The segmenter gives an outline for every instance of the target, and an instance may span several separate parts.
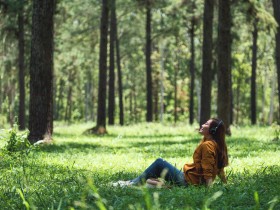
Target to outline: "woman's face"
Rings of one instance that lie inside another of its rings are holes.
[[[200,127],[199,133],[205,136],[209,136],[210,135],[209,131],[210,125],[212,121],[211,119],[209,120],[201,126],[201,129]]]

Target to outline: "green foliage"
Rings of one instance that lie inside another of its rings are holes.
[[[82,4],[79,0],[65,0],[57,2],[55,17],[54,87],[54,120],[64,120],[70,122],[88,120],[95,121],[97,105],[99,52],[99,28],[101,9],[101,1],[84,0]],[[177,71],[178,106],[179,114],[179,121],[184,121],[188,116],[190,75],[189,74],[190,46],[190,37],[189,32],[191,21],[194,17],[195,25],[195,82],[194,107],[196,120],[198,115],[201,80],[202,48],[203,39],[202,35],[203,29],[202,25],[204,1],[167,0],[152,1],[152,62],[154,97],[159,95],[159,74],[161,68],[160,62],[164,60],[163,75],[165,118],[168,122],[173,120],[174,110],[174,72]],[[268,122],[269,103],[273,103],[277,107],[277,99],[269,101],[269,96],[273,88],[267,78],[273,77],[275,69],[274,56],[275,39],[274,30],[276,25],[272,15],[272,6],[270,0],[244,0],[242,1],[233,1],[232,53],[233,57],[232,68],[233,99],[239,102],[234,108],[234,123],[243,124],[249,122],[250,89],[249,84],[251,65],[251,41],[252,21],[255,17],[259,19],[259,27],[257,83],[257,95],[258,121],[264,124]],[[141,122],[145,120],[146,101],[145,70],[145,13],[144,6],[146,1],[120,0],[115,3],[118,21],[118,37],[120,45],[121,64],[123,80],[123,92],[125,116],[125,123]],[[25,36],[25,62],[26,72],[28,72],[30,53],[29,49],[31,33],[32,1],[5,0],[0,9],[0,42],[0,109],[1,113],[0,122],[13,124],[18,111],[19,98],[17,58],[18,54],[17,39],[17,15],[20,3],[24,2]],[[212,112],[216,113],[217,78],[215,70],[213,74],[212,107]],[[215,10],[213,30],[213,53],[214,63],[216,62],[217,16],[217,10]],[[28,75],[26,75],[26,109],[29,101]],[[161,54],[160,49],[165,42],[165,53]],[[116,106],[116,119],[120,110]],[[116,94],[116,102],[119,102],[118,94]],[[213,63],[213,70],[217,67]],[[278,116],[275,111],[273,117]]]
[[[5,141],[6,143],[3,149],[9,153],[14,153],[18,152],[21,153],[25,153],[27,154],[31,148],[32,148],[30,143],[27,138],[28,134],[28,132],[24,132],[20,133],[17,131],[17,125],[14,125],[11,129],[5,130],[3,130],[3,134],[4,134],[0,139]]]

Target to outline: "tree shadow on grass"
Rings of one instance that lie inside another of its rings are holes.
[[[274,151],[279,150],[280,146],[280,142],[274,141],[262,141],[257,139],[243,138],[237,138],[231,137],[227,139],[227,141],[228,151],[230,155],[241,158],[251,156],[249,157],[253,157],[260,156],[262,152],[267,151]]]
[[[241,172],[231,174],[229,178],[229,184],[224,186],[223,190],[226,197],[231,197],[226,201],[233,209],[237,208],[242,209],[248,209],[248,206],[252,207],[257,206],[256,202],[254,198],[256,192],[258,195],[261,209],[269,209],[269,202],[273,200],[278,195],[278,204],[273,209],[280,209],[279,197],[280,187],[279,182],[280,166],[276,165],[273,166],[264,166],[257,168],[256,172],[251,172],[245,169]]]
[[[195,139],[187,139],[183,140],[155,140],[147,142],[148,141],[138,142],[134,142],[130,141],[126,142],[125,141],[121,141],[122,146],[118,145],[118,144],[117,140],[112,146],[105,146],[101,144],[95,143],[96,142],[91,143],[80,141],[74,142],[70,142],[56,143],[48,145],[44,145],[37,151],[40,151],[52,153],[62,153],[68,151],[74,150],[78,150],[80,152],[87,152],[87,153],[91,152],[110,153],[123,150],[123,152],[126,152],[128,148],[129,149],[142,149],[148,147],[152,148],[157,149],[160,147],[163,149],[164,148],[171,148],[173,144],[174,145],[178,145],[180,147],[184,150],[188,145],[193,144],[197,144],[199,140]]]
[[[105,153],[110,153],[119,149],[121,149],[124,147],[113,147],[103,146],[98,144],[90,143],[84,143],[73,142],[69,143],[57,144],[46,145],[42,146],[38,151],[39,152],[58,153],[71,152],[75,151],[78,153],[89,153],[93,152],[98,153],[96,152]]]

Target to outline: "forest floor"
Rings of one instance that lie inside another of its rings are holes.
[[[280,141],[272,141],[275,137],[275,128],[271,127],[250,126],[232,127],[232,136],[226,138],[230,157],[230,165],[225,169],[228,176],[228,184],[224,185],[217,180],[211,188],[202,187],[173,187],[169,189],[164,188],[130,187],[125,188],[113,187],[111,183],[120,180],[128,180],[137,176],[157,158],[161,157],[180,168],[187,162],[192,162],[192,154],[201,138],[194,126],[188,126],[181,124],[175,126],[170,124],[162,125],[153,123],[149,124],[145,123],[136,125],[122,127],[118,126],[107,126],[109,134],[102,136],[83,135],[84,131],[93,126],[92,124],[67,125],[60,123],[55,123],[54,144],[44,145],[34,149],[23,150],[10,154],[5,151],[6,140],[3,129],[0,134],[3,137],[0,142],[1,151],[0,156],[0,209],[7,209],[156,209],[261,209],[280,209],[280,181],[279,177],[280,171]]]

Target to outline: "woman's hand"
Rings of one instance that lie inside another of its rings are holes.
[[[224,169],[220,169],[218,172],[218,176],[225,185],[227,182],[225,174]]]
[[[210,179],[206,179],[206,183],[207,187],[210,187],[212,185],[213,181],[213,179],[211,177]]]

